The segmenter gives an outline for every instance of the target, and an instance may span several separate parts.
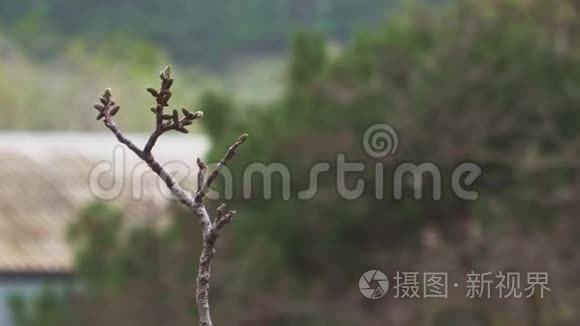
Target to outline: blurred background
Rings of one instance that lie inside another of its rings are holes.
[[[94,165],[118,159],[114,137],[96,120],[92,104],[107,86],[123,109],[115,118],[122,129],[140,145],[153,128],[152,103],[144,88],[158,85],[158,71],[172,63],[176,81],[172,104],[204,111],[205,117],[188,135],[164,135],[156,147],[160,162],[180,161],[193,166],[197,155],[215,163],[241,132],[251,135],[230,166],[235,181],[229,207],[239,212],[234,222],[221,235],[212,270],[210,300],[217,325],[572,326],[580,323],[580,101],[580,0],[507,0],[398,1],[394,0],[165,0],[74,1],[0,0],[0,326],[196,325],[194,289],[200,247],[199,226],[177,202],[165,199],[154,175],[145,175],[136,196],[132,177],[144,168],[128,151],[122,158],[122,190],[110,200],[99,200],[89,186],[89,174]],[[364,271],[382,270],[393,284],[397,272],[448,272],[449,294],[447,299],[395,298],[392,287],[381,300],[368,300],[358,289]],[[526,272],[548,272],[550,291],[543,296],[501,299],[493,288],[491,298],[466,298],[466,275],[471,272],[521,272],[523,290]],[[436,164],[444,179],[442,200],[429,200],[433,179],[423,178],[425,197],[415,200],[413,183],[404,183],[403,199],[394,200],[392,172],[403,162]],[[253,198],[243,199],[242,172],[252,162],[283,163],[290,171],[291,198],[283,198],[283,178],[273,175],[272,197],[264,200],[262,179],[252,179]],[[387,123],[397,131],[400,143],[395,154],[377,158],[367,155],[361,142],[368,127]],[[454,195],[448,183],[454,168],[465,161],[477,164],[483,172],[470,189],[479,192],[478,200],[466,201]],[[338,194],[336,155],[369,167],[346,178],[350,188],[360,178],[368,184],[360,198],[348,201]],[[330,162],[331,170],[318,178],[318,191],[310,200],[300,200],[295,194],[308,188],[311,167],[318,162]],[[378,178],[384,182],[384,197],[377,200],[375,189]],[[385,174],[378,176],[374,166],[383,163]],[[221,202],[209,202],[212,211]]]

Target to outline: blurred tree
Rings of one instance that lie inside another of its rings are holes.
[[[51,40],[66,39],[71,37],[92,39],[99,43],[116,34],[125,34],[130,38],[142,39],[160,45],[171,53],[178,62],[185,63],[233,61],[240,55],[270,52],[279,52],[284,48],[289,31],[298,27],[319,27],[330,35],[344,39],[356,28],[377,23],[383,18],[384,12],[392,6],[395,0],[358,0],[354,6],[351,0],[319,0],[313,1],[291,0],[247,0],[242,3],[234,0],[211,1],[171,0],[162,3],[150,0],[92,1],[61,0],[49,2],[33,0],[12,1],[2,0],[0,4],[0,25],[17,32],[21,40],[33,47],[47,35],[46,30],[52,31]],[[58,47],[52,49],[57,52]]]
[[[545,235],[558,231],[557,222],[570,218],[570,205],[577,207],[578,190],[579,130],[575,125],[580,118],[580,99],[576,90],[580,88],[580,13],[574,1],[559,2],[498,0],[483,2],[465,0],[440,10],[418,5],[399,15],[394,15],[382,29],[361,34],[336,60],[328,61],[321,38],[300,34],[295,39],[286,97],[266,110],[260,107],[243,108],[244,116],[232,134],[245,130],[263,142],[252,143],[238,159],[243,163],[231,168],[235,181],[236,207],[243,207],[235,232],[240,259],[259,254],[262,262],[248,281],[253,286],[268,284],[276,288],[282,282],[294,284],[293,290],[307,298],[313,294],[307,287],[323,287],[329,295],[351,290],[353,281],[371,267],[382,267],[387,271],[396,266],[433,262],[419,255],[427,245],[450,247],[459,263],[451,263],[444,268],[459,270],[493,260],[516,270],[539,268],[538,260],[565,269],[568,259],[561,260],[546,252],[540,257],[515,266],[508,255],[522,256],[523,245],[515,240],[502,253],[494,250],[500,235],[493,231],[518,232],[522,229]],[[442,172],[442,200],[432,200],[431,179],[424,179],[423,200],[413,200],[413,183],[404,183],[403,200],[393,199],[393,172],[403,162],[433,162]],[[365,154],[361,141],[368,127],[385,122],[397,130],[400,142],[396,154],[377,159]],[[464,201],[451,189],[451,173],[462,162],[475,162],[484,172],[470,188],[480,193],[477,201]],[[349,201],[340,195],[337,183],[337,157],[344,153],[347,162],[362,162],[367,170],[346,176],[347,187],[353,187],[359,178],[367,185],[359,199]],[[273,172],[271,186],[264,184],[262,175],[247,179],[245,167],[255,162],[256,156],[265,164],[282,163],[288,170],[289,180]],[[328,162],[331,170],[318,175],[317,190],[312,199],[302,200],[296,195],[310,186],[310,169],[318,162]],[[213,138],[217,148],[221,148],[233,136],[225,133]],[[295,281],[269,279],[273,271],[284,271]],[[383,197],[376,195],[377,177],[382,179]],[[569,235],[558,240],[574,247],[573,236]],[[377,176],[374,167],[380,162],[385,174]],[[284,190],[291,188],[291,199],[284,198]],[[250,187],[251,199],[243,193]],[[273,198],[264,198],[270,190]]]
[[[77,325],[75,311],[69,308],[70,301],[61,293],[46,289],[30,302],[26,302],[22,297],[13,297],[10,303],[13,313],[15,324],[21,326],[70,326]]]

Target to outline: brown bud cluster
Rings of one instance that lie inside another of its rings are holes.
[[[171,77],[171,69],[169,65],[160,73],[161,85],[160,91],[150,87],[146,89],[155,99],[157,103],[157,107],[152,109],[151,111],[156,114],[160,111],[162,111],[162,108],[168,106],[168,103],[172,96],[172,93],[170,89],[173,84],[173,80]]]
[[[161,80],[161,86],[159,90],[150,87],[146,90],[155,98],[157,105],[149,110],[156,115],[161,128],[165,130],[175,130],[184,133],[189,133],[185,126],[191,125],[193,120],[199,119],[203,117],[203,112],[197,112],[193,113],[184,108],[180,109],[184,117],[180,119],[178,110],[172,110],[170,114],[165,114],[164,109],[169,106],[169,101],[172,96],[171,87],[173,86],[174,80],[171,76],[171,67],[169,66],[160,72],[159,76]]]
[[[160,72],[159,76],[161,80],[161,85],[159,90],[150,87],[145,90],[155,98],[156,105],[149,110],[154,113],[156,117],[157,132],[159,135],[168,130],[175,130],[184,133],[189,133],[185,127],[191,125],[194,120],[201,119],[203,115],[202,111],[192,112],[185,108],[178,110],[174,109],[169,113],[164,109],[169,107],[169,101],[172,96],[171,86],[172,88],[174,81],[171,75],[171,67],[169,66]],[[112,100],[112,94],[110,89],[106,89],[99,101],[94,107],[98,112],[97,121],[104,117],[108,119],[118,113],[121,107]],[[182,113],[183,117],[181,119],[179,114]]]
[[[112,95],[111,90],[107,88],[104,92],[101,98],[99,98],[99,102],[93,106],[99,113],[97,116],[97,120],[101,120],[102,118],[107,116],[111,117],[116,115],[120,109],[120,106],[116,104],[114,100],[112,100]]]

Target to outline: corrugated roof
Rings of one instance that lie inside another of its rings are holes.
[[[27,272],[60,273],[70,271],[72,266],[71,253],[64,236],[68,225],[84,204],[97,198],[89,186],[89,173],[98,162],[112,162],[114,149],[120,150],[112,135],[54,134],[0,134],[0,272]],[[117,178],[124,178],[125,183],[117,198],[112,201],[123,208],[133,223],[160,223],[167,214],[168,202],[164,188],[153,174],[138,172],[146,170],[131,152],[127,151],[122,162],[126,168],[124,172],[117,172]],[[189,167],[193,173],[195,157],[204,155],[207,149],[207,141],[201,137],[167,137],[159,142],[157,156],[160,163],[180,162],[172,166]],[[144,136],[135,136],[137,143],[144,142]],[[114,165],[121,159],[117,154]],[[188,180],[190,188],[192,179],[190,174]]]

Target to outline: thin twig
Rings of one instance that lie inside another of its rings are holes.
[[[248,136],[247,134],[242,134],[236,141],[228,150],[223,158],[219,162],[214,170],[206,180],[202,187],[198,191],[195,197],[195,201],[201,203],[203,199],[209,190],[209,188],[213,182],[217,177],[220,173],[221,170],[227,163],[230,160],[234,157],[239,146],[245,142]]]

